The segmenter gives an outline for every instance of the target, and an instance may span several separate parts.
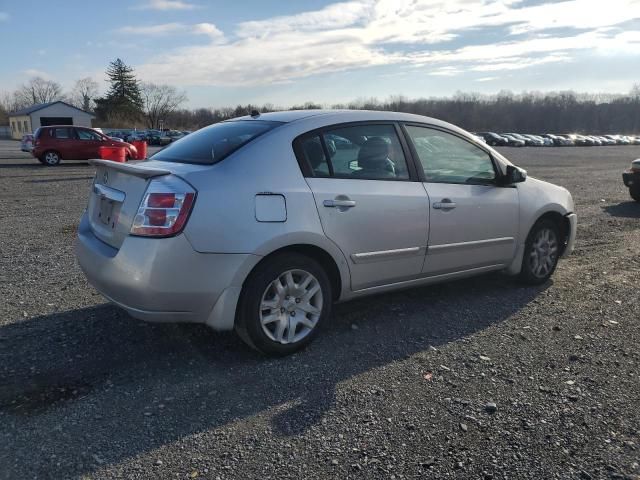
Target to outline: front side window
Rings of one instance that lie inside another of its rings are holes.
[[[209,126],[177,140],[151,157],[154,160],[182,163],[207,164],[213,164],[220,161],[255,138],[271,130],[281,124],[281,122],[254,120],[239,120],[219,123]]]
[[[492,159],[488,153],[469,142],[455,135],[435,129],[407,125],[406,129],[416,151],[425,175],[427,182],[439,183],[482,184],[492,183],[497,179]]]
[[[88,140],[99,141],[102,139],[101,138],[97,133],[87,130],[80,129],[76,129],[76,132],[80,140]]]

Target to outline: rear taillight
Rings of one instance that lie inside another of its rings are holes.
[[[181,232],[185,225],[195,201],[196,192],[190,185],[176,177],[163,177],[151,181],[145,193],[134,220],[130,231],[132,235],[156,237],[172,236]]]

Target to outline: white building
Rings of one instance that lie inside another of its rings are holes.
[[[72,106],[62,101],[57,101],[48,103],[38,104],[32,106],[9,114],[9,119],[11,131],[11,138],[20,140],[25,133],[32,133],[41,126],[60,125],[73,125],[91,127],[91,123],[95,115]]]

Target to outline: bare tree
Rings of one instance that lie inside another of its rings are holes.
[[[33,77],[25,84],[20,87],[16,92],[16,96],[20,103],[28,105],[51,102],[62,99],[62,88],[60,84],[52,80],[47,80],[41,77]]]
[[[141,85],[141,91],[144,102],[144,110],[149,128],[158,128],[160,121],[166,119],[166,117],[176,111],[180,105],[187,101],[186,93],[178,91],[175,87],[167,85],[159,85],[149,82],[143,82]]]
[[[30,105],[30,103],[24,103],[19,97],[16,90],[15,92],[3,92],[0,96],[0,105],[2,109],[9,113],[13,112],[20,109],[24,108]]]
[[[94,100],[97,96],[99,86],[97,82],[90,77],[88,77],[77,80],[74,86],[69,97],[71,104],[85,111],[92,111],[94,107]]]

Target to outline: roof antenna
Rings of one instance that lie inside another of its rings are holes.
[[[251,117],[255,118],[260,116],[260,112],[256,110],[252,110],[250,114]]]

